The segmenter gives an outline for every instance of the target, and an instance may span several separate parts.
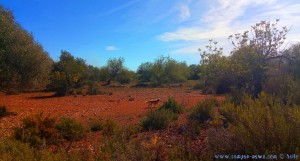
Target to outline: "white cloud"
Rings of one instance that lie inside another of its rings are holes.
[[[293,42],[300,38],[300,17],[300,2],[295,0],[287,0],[284,2],[277,0],[238,0],[240,1],[232,0],[220,0],[218,1],[210,2],[210,8],[205,13],[200,16],[192,23],[189,26],[179,27],[174,31],[163,33],[157,37],[159,40],[167,42],[178,41],[183,41],[190,44],[190,45],[184,48],[179,48],[173,51],[173,53],[191,53],[194,47],[194,52],[196,53],[198,48],[203,47],[199,45],[211,38],[221,42],[225,49],[228,48],[233,48],[228,43],[227,38],[229,35],[251,29],[251,26],[262,20],[268,20],[273,21],[277,18],[280,18],[279,26],[292,26],[290,33],[288,35],[288,41]]]
[[[184,21],[191,17],[190,9],[189,8],[188,4],[179,4],[178,8],[179,6],[179,15],[180,21]]]
[[[120,50],[116,47],[114,46],[107,46],[106,45],[105,50],[110,51]]]

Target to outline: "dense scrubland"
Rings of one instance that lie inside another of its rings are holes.
[[[139,123],[131,126],[121,126],[113,120],[93,120],[87,127],[74,118],[66,117],[57,118],[52,116],[42,114],[34,114],[24,118],[21,125],[15,127],[13,134],[9,137],[0,137],[0,160],[214,160],[214,154],[238,154],[242,155],[265,154],[299,154],[300,142],[300,44],[292,44],[286,45],[285,41],[289,31],[287,27],[278,27],[279,19],[274,22],[262,21],[254,25],[247,31],[229,36],[228,40],[234,48],[230,54],[223,53],[223,48],[218,46],[217,42],[210,40],[205,49],[200,50],[201,59],[199,64],[188,65],[184,62],[180,62],[168,57],[161,56],[152,62],[146,62],[141,64],[135,72],[124,67],[124,58],[110,58],[104,67],[96,67],[89,65],[81,58],[76,58],[67,51],[62,51],[58,62],[54,62],[40,44],[34,41],[33,36],[26,31],[15,21],[12,12],[0,6],[0,91],[9,95],[32,91],[55,92],[55,97],[98,95],[113,95],[113,93],[102,89],[121,87],[153,89],[158,88],[184,88],[191,79],[197,82],[188,90],[196,90],[204,94],[223,95],[224,99],[208,98],[189,108],[172,97],[168,98],[159,108],[150,110],[140,119]],[[91,133],[96,133],[100,135],[93,146],[79,149],[69,149],[72,143],[83,139]],[[13,117],[18,114],[8,107],[0,105],[0,120],[6,117]],[[132,97],[130,101],[136,101]]]

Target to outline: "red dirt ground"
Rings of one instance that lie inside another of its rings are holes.
[[[116,87],[104,88],[107,93],[111,92],[112,94],[99,95],[93,96],[85,96],[79,95],[75,97],[74,96],[56,97],[51,97],[54,93],[50,92],[38,93],[27,93],[16,95],[8,95],[0,94],[0,105],[7,107],[10,112],[16,113],[16,115],[7,116],[0,119],[0,129],[1,137],[11,136],[14,127],[21,126],[22,120],[24,117],[34,114],[41,113],[55,117],[72,117],[80,121],[87,126],[90,121],[100,119],[104,120],[111,119],[124,126],[138,124],[142,118],[149,110],[145,101],[157,98],[161,99],[160,105],[170,97],[174,97],[178,102],[188,108],[192,107],[198,102],[208,97],[213,97],[208,95],[203,95],[197,90],[192,90],[183,87],[163,88],[138,88]],[[96,135],[91,133],[85,138],[85,142],[93,143],[93,137]],[[179,125],[186,121],[186,113],[183,116],[179,118]],[[129,98],[134,98],[134,101],[129,101]],[[218,100],[222,98],[221,96],[217,96]]]

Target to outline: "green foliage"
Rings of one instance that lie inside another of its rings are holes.
[[[143,82],[149,81],[155,86],[159,86],[163,84],[175,83],[179,83],[187,81],[188,76],[190,75],[190,71],[186,63],[184,62],[179,62],[169,57],[165,57],[161,56],[152,63],[149,62],[143,63],[140,65],[137,71],[137,75],[139,80]]]
[[[276,21],[272,23],[267,21],[262,21],[252,26],[250,31],[247,30],[242,33],[238,33],[234,35],[230,35],[228,39],[231,40],[233,46],[238,50],[244,47],[247,47],[254,48],[256,52],[266,60],[267,59],[271,59],[280,56],[281,52],[279,51],[281,46],[283,45],[285,40],[286,40],[286,36],[288,32],[289,31],[287,27],[285,26],[280,29],[277,26],[279,19],[276,20]]]
[[[204,89],[205,85],[203,81],[200,81],[196,83],[193,87],[193,89],[196,89],[194,90],[199,89]]]
[[[159,109],[161,110],[162,109],[168,110],[174,113],[179,114],[183,112],[183,107],[179,105],[178,104],[174,98],[173,97],[169,97],[167,101],[165,102],[164,103]]]
[[[76,120],[72,118],[68,118],[62,117],[56,126],[56,128],[61,135],[67,140],[72,141],[81,139],[84,135],[84,130],[82,124],[76,121]]]
[[[30,90],[43,88],[48,82],[49,73],[51,69],[52,61],[41,45],[39,43],[35,42],[33,36],[22,28],[15,20],[12,12],[0,6],[0,70],[0,89],[7,92],[14,91]]]
[[[233,78],[234,85],[236,89],[242,89],[239,91],[242,91],[248,93],[253,97],[257,97],[260,92],[262,91],[263,85],[267,77],[267,64],[264,63],[264,58],[261,54],[257,52],[255,48],[245,47],[243,47],[238,50],[234,51],[230,59],[231,66],[230,68]]]
[[[136,76],[135,72],[131,71],[127,69],[122,69],[122,73],[121,71],[120,75],[117,76],[116,81],[117,81],[122,84],[128,84],[136,80]]]
[[[92,82],[93,83],[88,86],[88,90],[87,94],[92,95],[97,95],[104,94],[104,92],[102,90],[100,85],[98,84],[100,83]]]
[[[183,112],[183,107],[182,107],[176,102],[174,98],[170,97],[169,97],[167,101],[158,109],[153,111],[151,110],[142,121],[141,124],[142,128],[145,130],[160,130],[164,129],[173,121],[177,119],[179,114]]]
[[[275,23],[262,21],[251,27],[251,30],[243,33],[238,33],[234,35],[230,35],[228,38],[234,47],[234,49],[228,57],[222,56],[222,48],[217,48],[217,42],[210,40],[210,44],[206,48],[208,51],[201,52],[201,79],[203,79],[205,83],[204,93],[216,93],[220,94],[232,92],[236,95],[236,93],[245,93],[250,94],[253,98],[257,98],[259,93],[263,90],[277,96],[282,97],[283,101],[287,103],[293,103],[298,94],[293,91],[298,74],[300,70],[296,64],[298,64],[299,56],[296,44],[289,49],[282,51],[281,47],[286,39],[286,35],[288,31],[287,27],[278,28],[276,24],[280,21],[277,19]]]
[[[190,80],[198,80],[200,78],[200,74],[201,66],[199,65],[193,64],[189,66],[188,67],[190,74],[188,78]]]
[[[80,86],[82,86],[88,84],[90,82],[96,82],[101,80],[102,79],[101,70],[100,68],[95,67],[91,65],[87,65],[81,78],[80,83],[81,83]]]
[[[299,107],[292,107],[286,106],[280,103],[280,99],[261,93],[258,99],[254,100],[249,96],[243,98],[243,103],[237,106],[229,101],[221,108],[221,113],[229,123],[228,129],[219,128],[217,129],[212,129],[208,132],[209,138],[209,142],[214,153],[245,154],[268,154],[272,153],[275,154],[288,153],[295,154],[299,153],[300,137],[300,112]]]
[[[115,135],[109,136],[104,135],[104,139],[103,146],[98,148],[98,151],[96,151],[95,160],[138,160],[145,161],[156,160],[161,159],[158,154],[160,149],[157,148],[155,144],[153,148],[151,146],[151,149],[144,146],[143,147],[143,142],[144,138],[138,139],[140,138],[136,137],[138,130],[135,130],[139,128],[130,126],[130,127],[123,128],[115,133]]]
[[[158,109],[160,110],[156,110],[149,112],[144,120],[143,119],[141,125],[144,130],[161,130],[166,128],[172,121],[176,120],[178,116],[176,114],[169,110],[165,109]]]
[[[31,160],[42,161],[63,161],[68,160],[68,158],[67,154],[63,152],[53,153],[44,149],[37,149],[29,146],[29,144],[24,143],[14,140],[10,139],[6,139],[4,140],[0,140],[0,160],[7,161],[27,161]]]
[[[151,70],[153,66],[153,64],[149,62],[145,62],[147,63],[143,63],[138,67],[137,74],[138,80],[142,82],[149,82],[151,78]]]
[[[41,114],[30,116],[24,119],[23,122],[23,126],[15,129],[15,134],[14,134],[16,139],[21,141],[25,143],[29,143],[31,146],[36,147],[40,147],[50,143],[53,141],[54,136],[56,132],[55,125],[55,119],[48,116],[44,116],[41,112]]]
[[[297,104],[297,96],[299,99],[299,90],[300,84],[295,82],[291,77],[292,76],[288,75],[282,74],[282,76],[268,78],[264,84],[264,91],[268,93],[281,99],[281,100],[284,104],[291,105],[295,103]]]
[[[103,126],[102,130],[102,134],[105,136],[112,136],[119,132],[120,129],[119,128],[117,124],[113,120],[109,119],[108,119]]]
[[[207,120],[212,119],[212,109],[220,104],[219,103],[215,98],[209,98],[211,99],[206,99],[203,101],[198,103],[194,108],[189,117],[190,121],[195,121],[199,123],[205,123]]]
[[[124,65],[124,58],[121,57],[117,59],[116,58],[112,59],[109,59],[105,68],[107,69],[104,69],[108,72],[107,83],[105,84],[110,85],[111,81],[115,79],[116,77],[120,75],[124,68],[123,63]]]
[[[91,131],[93,132],[100,131],[102,130],[104,126],[102,121],[92,121],[94,122],[90,122],[89,126]]]
[[[87,67],[84,60],[79,58],[75,58],[70,53],[66,51],[62,51],[61,53],[60,60],[54,64],[53,69],[51,76],[51,82],[49,86],[49,87],[57,92],[57,95],[67,95],[71,93],[69,92],[80,86],[80,81],[82,78]]]
[[[201,78],[203,79],[205,88],[203,90],[204,93],[211,94],[213,93],[222,94],[226,93],[230,91],[231,82],[232,78],[230,74],[231,74],[229,68],[230,62],[229,64],[230,59],[226,57],[221,55],[220,51],[218,51],[220,52],[207,54],[208,53],[204,52],[201,55]],[[210,40],[210,43],[212,43],[212,40]],[[212,48],[211,46],[208,48]],[[216,43],[215,41],[214,44]]]

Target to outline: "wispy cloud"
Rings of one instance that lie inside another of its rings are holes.
[[[178,27],[175,31],[166,32],[158,35],[158,39],[165,42],[177,42],[183,41],[190,44],[190,45],[183,48],[179,48],[173,51],[173,53],[180,53],[184,54],[191,53],[197,53],[199,47],[203,47],[199,45],[211,38],[221,41],[221,45],[226,45],[225,48],[230,48],[226,38],[231,34],[244,31],[251,28],[249,27],[262,20],[274,20],[277,18],[281,18],[280,24],[288,26],[292,26],[291,32],[288,36],[288,41],[299,40],[300,36],[300,15],[300,2],[296,0],[288,0],[284,2],[277,0],[238,0],[240,1],[232,0],[220,0],[218,1],[210,2],[210,8],[203,14],[193,21],[194,22],[187,26]]]
[[[119,50],[117,47],[113,46],[107,46],[106,45],[105,50],[110,51],[114,51]]]
[[[130,1],[124,4],[110,10],[97,16],[98,18],[101,17],[107,16],[119,11],[126,8],[131,6],[139,2],[140,1],[142,0],[133,0],[131,1]]]
[[[189,5],[185,3],[182,3],[178,5],[179,11],[179,15],[180,21],[184,21],[188,19],[188,17],[189,19],[191,15]]]

